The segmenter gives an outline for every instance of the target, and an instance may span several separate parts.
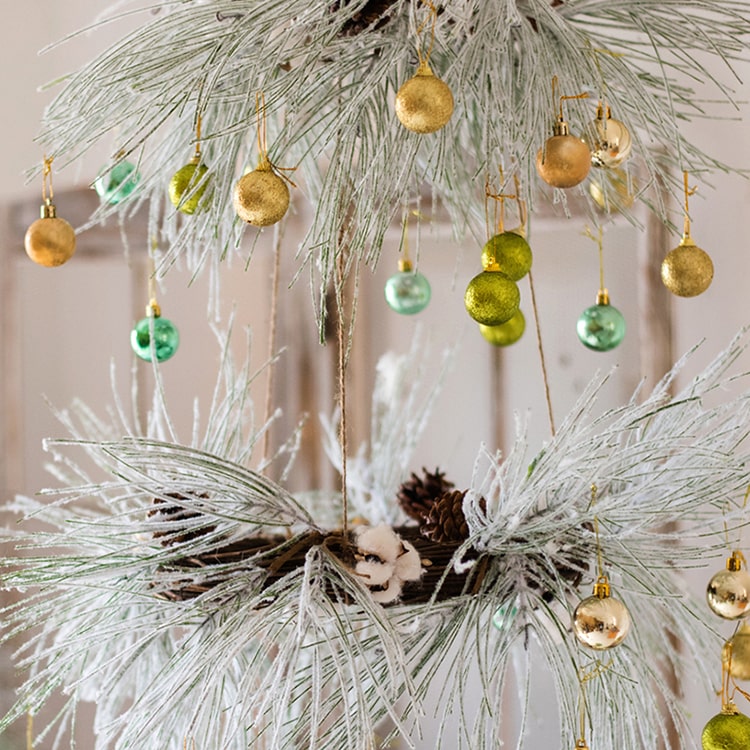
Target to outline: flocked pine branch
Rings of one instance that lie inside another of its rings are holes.
[[[587,697],[592,745],[601,750],[653,746],[668,733],[654,696],[660,695],[675,721],[681,748],[693,747],[681,702],[664,681],[652,656],[658,651],[683,681],[696,678],[712,688],[721,638],[684,585],[680,568],[702,565],[707,553],[726,547],[725,524],[737,537],[743,494],[750,481],[746,417],[750,394],[729,395],[738,378],[731,369],[746,344],[741,336],[710,366],[673,397],[667,390],[680,366],[649,395],[638,393],[625,405],[597,415],[597,395],[607,379],[594,380],[547,446],[529,448],[522,430],[506,458],[481,449],[464,509],[471,533],[443,571],[474,570],[474,588],[442,599],[439,586],[420,603],[381,606],[348,563],[337,536],[315,526],[312,515],[278,484],[218,453],[132,435],[120,440],[105,439],[115,428],[87,414],[74,440],[54,443],[63,483],[43,500],[19,498],[14,506],[44,528],[12,534],[25,559],[7,560],[2,585],[26,589],[26,596],[3,612],[4,637],[26,632],[29,637],[18,656],[28,675],[17,705],[4,722],[41,706],[59,689],[70,697],[59,719],[42,736],[51,747],[61,747],[54,737],[74,720],[79,701],[96,703],[97,748],[181,747],[188,736],[201,748],[370,748],[381,725],[413,747],[426,723],[439,727],[439,748],[495,748],[503,730],[502,694],[516,684],[522,730],[516,744],[526,748],[535,713],[531,664],[541,667],[556,685],[561,743],[572,742],[577,733],[578,670],[593,661],[570,633],[570,613],[596,576],[595,518],[613,591],[630,609],[635,627],[623,645],[608,653],[601,676],[589,683]],[[74,454],[90,455],[109,478],[95,480]],[[680,652],[664,648],[665,631],[678,633],[685,648]],[[405,407],[413,395],[402,388],[396,406]],[[174,597],[175,590],[193,588],[191,597]],[[669,525],[678,521],[680,545]]]
[[[125,157],[136,163],[142,177],[138,191],[117,206],[103,206],[95,220],[116,211],[129,216],[146,200],[155,225],[162,225],[170,247],[162,271],[179,255],[188,256],[192,268],[211,266],[237,248],[245,228],[233,212],[230,196],[236,179],[258,163],[256,93],[264,92],[271,162],[281,167],[297,167],[294,203],[310,227],[298,254],[300,266],[307,264],[323,290],[336,281],[334,260],[345,249],[360,261],[375,265],[390,220],[426,185],[447,208],[456,233],[482,233],[482,185],[503,164],[507,180],[517,170],[525,197],[536,203],[552,193],[538,181],[533,165],[537,151],[549,136],[558,106],[550,88],[554,76],[561,92],[605,100],[633,133],[642,198],[652,204],[647,187],[655,180],[669,184],[671,171],[729,169],[685,139],[683,124],[704,114],[735,116],[732,63],[742,57],[750,29],[750,17],[744,2],[664,2],[653,0],[497,0],[457,0],[439,4],[430,65],[452,87],[457,109],[445,129],[424,138],[400,127],[391,109],[395,92],[415,71],[418,44],[426,45],[430,25],[427,4],[403,0],[331,2],[327,0],[218,0],[214,2],[154,2],[143,12],[144,24],[63,82],[63,88],[46,113],[40,140],[59,166],[77,159],[100,140],[110,144],[114,162]],[[164,198],[169,179],[192,155],[198,114],[202,117],[203,157],[209,168],[210,188],[204,210],[185,218]],[[572,132],[581,133],[594,114],[593,101],[574,101],[565,108]],[[118,4],[117,12],[132,18],[139,5]],[[721,61],[719,72],[708,73],[710,57]],[[609,176],[592,174],[608,192]]]

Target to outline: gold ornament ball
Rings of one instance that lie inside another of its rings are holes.
[[[691,297],[699,295],[708,289],[712,281],[714,273],[714,267],[710,256],[689,238],[683,238],[679,245],[668,253],[662,262],[661,271],[661,276],[663,283],[673,294],[683,297]]]
[[[624,639],[629,631],[631,623],[629,612],[623,603],[610,596],[601,597],[596,594],[580,602],[574,611],[573,620],[573,629],[578,640],[584,645],[596,650],[605,650],[619,645]]]
[[[171,177],[168,190],[171,202],[181,212],[190,215],[196,212],[209,182],[203,178],[208,171],[208,167],[195,158],[181,168]]]
[[[624,162],[631,152],[632,146],[632,140],[630,132],[623,122],[611,117],[608,110],[605,118],[600,107],[597,117],[589,126],[583,138],[591,153],[591,162],[593,166],[600,168],[615,168]]]
[[[451,90],[445,82],[435,76],[427,63],[421,63],[415,75],[400,87],[395,100],[396,115],[404,127],[416,133],[423,134],[434,132],[441,128],[450,120],[454,107],[454,102]]]
[[[509,231],[494,235],[485,245],[482,251],[482,264],[485,269],[489,269],[493,264],[497,264],[500,270],[513,281],[518,281],[528,273],[532,265],[532,251],[526,239],[515,231]]]
[[[739,712],[732,704],[708,721],[703,730],[701,739],[703,750],[747,750],[750,746],[750,718]]]
[[[473,319],[479,323],[489,326],[496,326],[510,320],[518,311],[520,302],[520,292],[516,283],[507,277],[504,273],[497,271],[483,271],[472,279],[467,286],[464,299],[466,310]]]
[[[509,320],[504,323],[495,326],[479,325],[480,333],[486,341],[495,346],[508,346],[519,341],[525,330],[525,318],[520,308]]]
[[[738,570],[721,570],[712,577],[707,587],[706,597],[708,605],[714,613],[725,619],[736,620],[750,613],[750,573],[743,569]]]
[[[261,164],[258,168],[246,174],[236,183],[233,195],[233,202],[236,213],[244,221],[255,226],[270,226],[281,220],[288,210],[290,199],[290,194],[286,183],[280,176],[275,173],[269,164]]]
[[[581,139],[569,134],[554,135],[547,140],[544,149],[540,149],[537,155],[536,165],[537,171],[542,179],[549,185],[559,188],[569,188],[580,184],[588,175],[591,165],[591,153],[588,147]]]
[[[728,666],[731,676],[740,680],[750,680],[750,628],[747,624],[743,623],[738,630],[725,645],[722,652],[722,659],[724,664]]]
[[[635,197],[630,187],[631,182],[634,190],[638,189],[634,179],[629,180],[626,172],[619,168],[613,168],[600,173],[597,178],[590,181],[589,188],[589,194],[600,209],[613,212],[629,208],[633,205]]]
[[[36,220],[28,227],[24,240],[25,250],[30,259],[41,266],[50,267],[56,267],[62,265],[72,257],[76,249],[76,238],[74,229],[67,221],[54,215],[54,205],[45,207],[49,215]]]

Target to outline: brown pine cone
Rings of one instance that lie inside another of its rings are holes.
[[[469,535],[469,530],[463,510],[463,500],[467,491],[454,490],[446,493],[435,502],[420,528],[420,533],[435,542],[443,544],[452,543],[459,543],[465,541]]]
[[[444,473],[437,468],[433,474],[423,467],[424,478],[420,478],[412,471],[410,479],[404,482],[399,489],[397,496],[400,505],[406,514],[420,523],[424,522],[430,512],[435,501],[453,488],[454,484],[444,478]]]

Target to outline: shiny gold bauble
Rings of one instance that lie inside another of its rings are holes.
[[[668,253],[662,262],[661,271],[661,276],[663,283],[673,294],[683,297],[692,297],[703,293],[711,284],[714,272],[714,267],[710,256],[703,250],[696,245],[690,237],[683,237],[679,245]]]
[[[395,100],[395,109],[398,119],[408,130],[421,134],[431,133],[441,128],[450,120],[454,107],[454,102],[451,90],[445,82],[435,76],[427,63],[422,61],[415,75],[400,87]]]
[[[495,346],[507,346],[517,342],[522,336],[525,330],[525,318],[520,308],[509,320],[504,323],[495,326],[479,325],[480,332],[484,339]]]
[[[584,645],[596,650],[605,650],[619,645],[624,639],[629,631],[631,623],[629,612],[623,603],[610,596],[600,596],[595,594],[581,601],[575,609],[573,617],[573,629],[578,640]]]
[[[520,292],[517,285],[503,273],[498,271],[484,271],[472,279],[467,286],[464,299],[466,310],[473,319],[479,323],[490,326],[499,325],[508,321],[515,315],[518,310],[520,301]]]
[[[733,704],[729,704],[722,712],[711,718],[704,728],[701,739],[703,750],[748,750],[750,746],[750,718],[739,712]]]
[[[275,173],[269,162],[262,162],[256,169],[246,174],[236,183],[233,195],[233,202],[236,213],[244,221],[255,226],[267,226],[275,224],[283,218],[289,208],[290,200],[290,193],[285,180]]]
[[[708,583],[706,595],[708,604],[713,612],[724,619],[735,620],[750,614],[750,573],[743,569],[738,570],[722,570],[715,574]]]
[[[724,664],[728,666],[730,673],[735,679],[744,680],[750,680],[750,626],[743,623],[738,630],[725,645],[722,652],[722,659]]]
[[[208,185],[208,180],[204,178],[209,168],[201,162],[199,158],[195,157],[190,162],[179,169],[171,178],[168,189],[171,202],[181,212],[190,215],[196,211]]]
[[[532,264],[532,251],[526,239],[516,231],[510,231],[497,234],[486,243],[482,251],[482,264],[485,269],[489,269],[493,264],[497,265],[501,271],[513,281],[518,281],[528,273]]]
[[[591,153],[588,147],[581,139],[569,134],[554,135],[547,140],[544,149],[539,150],[536,161],[536,168],[541,178],[549,185],[559,188],[569,188],[580,184],[588,175],[591,165]]]
[[[42,207],[42,216],[31,224],[25,233],[24,244],[26,252],[30,259],[41,266],[50,267],[60,266],[70,259],[76,250],[76,239],[75,232],[71,225],[65,220],[56,216],[55,206],[48,201]]]
[[[593,166],[600,168],[614,168],[622,164],[629,155],[632,148],[632,139],[628,128],[620,121],[611,117],[608,106],[605,114],[603,108],[599,107],[596,118],[588,127],[584,134],[583,139],[591,153],[591,162]]]

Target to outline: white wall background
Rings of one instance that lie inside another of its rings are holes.
[[[34,266],[24,256],[19,238],[12,238],[4,253],[18,275],[16,350],[23,364],[23,379],[18,394],[23,416],[23,462],[14,491],[32,492],[46,484],[40,438],[60,432],[41,395],[62,408],[79,395],[94,406],[110,400],[109,369],[113,357],[123,378],[127,380],[131,359],[126,335],[142,303],[142,288],[133,290],[131,272],[122,256],[77,263],[52,271]],[[121,27],[101,30],[39,57],[36,50],[89,23],[101,4],[93,0],[31,0],[25,4],[4,2],[0,100],[4,105],[2,158],[0,162],[0,204],[38,196],[39,184],[25,182],[22,172],[42,159],[33,139],[49,93],[37,93],[37,86],[80,64],[119,35]],[[463,286],[477,269],[469,251],[457,270],[451,242],[440,233],[423,237],[422,260],[433,285],[434,301],[421,319],[437,339],[463,339],[460,358],[449,379],[440,406],[413,466],[445,466],[458,485],[467,485],[479,441],[493,439],[493,414],[498,395],[492,391],[491,354],[462,311]],[[584,349],[575,338],[574,323],[581,309],[593,303],[598,281],[594,244],[580,237],[581,227],[570,221],[534,224],[535,273],[552,382],[552,396],[558,420],[594,371],[619,366],[609,393],[614,403],[630,394],[639,374],[635,323],[623,347],[603,356]],[[673,299],[677,354],[706,339],[693,370],[715,355],[741,326],[750,322],[747,289],[750,255],[747,249],[746,208],[750,203],[750,183],[737,175],[712,175],[713,191],[701,180],[701,190],[692,203],[694,240],[711,254],[717,271],[711,288],[698,299]],[[189,399],[212,383],[216,350],[205,319],[205,291],[176,276],[161,303],[184,332],[180,365],[169,376],[176,401]],[[543,441],[548,431],[533,331],[529,330],[521,343],[504,354],[508,425],[513,411],[532,414],[532,435]],[[375,276],[364,278],[363,299],[367,300],[359,331],[374,358],[389,346],[404,350],[416,321],[397,317],[381,301],[382,281],[395,270],[396,242]],[[607,277],[613,303],[634,321],[635,245],[641,240],[628,225],[618,225],[606,235]],[[718,158],[739,167],[750,167],[750,140],[745,122],[708,120],[685,126],[691,137]],[[227,277],[227,304],[238,301],[238,321],[265,330],[268,310],[250,304],[269,277],[268,254],[260,254],[262,270],[251,275],[236,269]],[[79,167],[55,173],[55,190],[87,185],[105,155],[100,152]],[[691,697],[698,728],[714,711],[704,696]],[[739,98],[748,98],[748,87],[738,82]],[[738,68],[740,76],[750,75],[750,64]],[[750,109],[745,103],[736,114],[746,116]],[[311,347],[312,358],[328,359]],[[303,321],[313,342],[313,325]],[[705,585],[699,576],[696,591]],[[5,324],[0,336],[9,336]]]

